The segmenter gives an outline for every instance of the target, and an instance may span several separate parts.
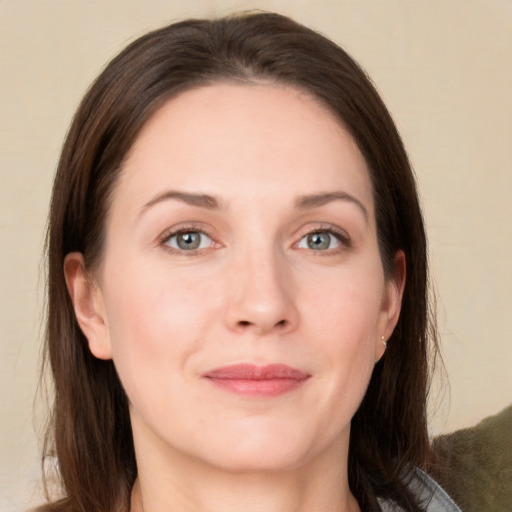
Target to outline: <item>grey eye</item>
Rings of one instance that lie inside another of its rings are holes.
[[[201,240],[201,235],[196,232],[189,232],[185,233],[177,234],[176,238],[177,244],[180,249],[187,250],[193,250],[198,248],[200,244]]]
[[[313,232],[306,235],[299,241],[298,247],[304,249],[308,249],[316,251],[320,251],[332,249],[339,247],[341,243],[340,239],[336,236],[328,231],[319,231],[317,232]]]
[[[182,231],[170,236],[166,242],[166,245],[178,250],[187,251],[191,251],[199,249],[203,249],[211,246],[212,242],[211,238],[205,234],[198,231]]]
[[[320,233],[312,233],[307,236],[307,243],[309,248],[315,250],[324,250],[329,248],[331,237],[328,233],[324,232]]]

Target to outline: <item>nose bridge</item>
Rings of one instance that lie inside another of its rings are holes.
[[[248,245],[235,256],[236,260],[230,282],[231,291],[229,300],[227,318],[230,328],[238,330],[250,330],[260,333],[266,333],[273,329],[277,329],[281,331],[289,329],[295,325],[297,318],[295,306],[292,299],[292,278],[288,268],[285,255],[270,241],[266,239],[266,243]]]

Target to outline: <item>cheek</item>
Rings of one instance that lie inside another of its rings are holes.
[[[106,287],[106,299],[109,333],[112,345],[113,359],[128,396],[132,396],[131,392],[140,393],[139,388],[153,382],[165,387],[175,385],[173,381],[193,354],[200,350],[205,331],[215,319],[215,297],[207,281],[186,275],[179,275],[154,265],[150,267],[139,266],[134,268],[118,268],[116,273],[123,276],[122,281],[113,273]]]
[[[333,273],[322,279],[313,279],[303,282],[301,288],[302,316],[310,322],[316,324],[316,329],[330,339],[340,336],[350,345],[354,344],[359,345],[363,339],[372,338],[378,327],[381,318],[384,287],[384,277],[371,266],[362,270],[354,269],[344,269],[337,273]]]
[[[187,270],[174,269],[164,265],[147,265],[134,263],[118,269],[118,277],[113,273],[106,286],[107,292],[108,317],[111,321],[110,325],[114,344],[122,334],[122,339],[127,336],[148,347],[153,343],[165,343],[165,336],[171,336],[177,342],[184,330],[191,338],[199,327],[198,319],[207,311],[206,303],[213,307],[214,297],[208,280]],[[123,332],[117,334],[118,329]]]
[[[374,271],[360,273],[341,273],[335,278],[325,282],[325,286],[304,285],[302,294],[303,312],[301,316],[308,339],[317,341],[313,349],[317,358],[321,357],[323,365],[330,368],[325,382],[333,395],[340,399],[340,394],[344,394],[341,401],[347,401],[347,389],[353,389],[356,401],[362,398],[374,367],[375,359],[375,344],[379,342],[382,310],[383,277]]]

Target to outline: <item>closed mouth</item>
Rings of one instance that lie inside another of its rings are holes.
[[[234,393],[251,396],[276,396],[294,390],[311,377],[310,374],[284,364],[273,364],[262,366],[251,364],[237,364],[219,368],[207,372],[202,376],[217,386]]]

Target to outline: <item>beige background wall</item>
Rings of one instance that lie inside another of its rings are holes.
[[[236,8],[260,8],[280,11],[318,29],[342,44],[370,73],[397,121],[416,169],[430,237],[432,269],[438,297],[441,340],[451,386],[450,402],[447,396],[432,418],[432,432],[448,431],[471,424],[512,402],[511,356],[512,322],[512,97],[512,3],[508,0],[452,1],[334,1],[224,1],[0,0],[0,459],[0,510],[7,512],[22,510],[30,503],[37,501],[39,466],[32,408],[36,385],[42,301],[39,266],[51,182],[61,144],[74,109],[85,89],[106,61],[136,36],[179,17],[224,14]]]

